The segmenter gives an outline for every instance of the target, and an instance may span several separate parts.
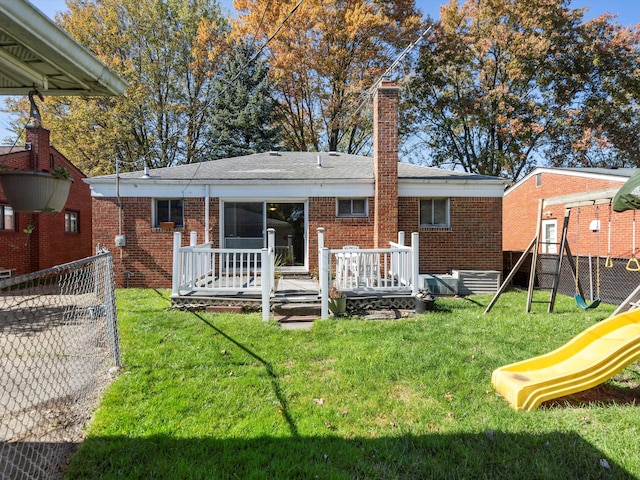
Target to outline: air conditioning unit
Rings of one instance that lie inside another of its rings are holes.
[[[428,274],[420,276],[423,278],[423,288],[436,295],[454,295],[458,294],[458,277],[451,275],[432,275]]]

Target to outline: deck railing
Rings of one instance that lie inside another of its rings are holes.
[[[410,247],[404,246],[404,233],[400,231],[398,243],[390,242],[390,247],[386,249],[366,249],[352,248],[332,249],[324,248],[324,231],[319,229],[320,290],[322,303],[322,318],[328,318],[328,296],[331,286],[345,292],[351,292],[358,294],[369,292],[399,292],[417,294],[419,289],[418,280],[418,234],[413,232]]]
[[[177,296],[198,293],[206,294],[243,293],[261,293],[262,299],[263,320],[268,320],[270,309],[270,297],[273,293],[274,279],[274,262],[275,258],[273,245],[276,233],[269,228],[268,233],[268,247],[260,249],[228,249],[212,248],[210,244],[195,245],[195,236],[191,234],[190,247],[181,247],[181,232],[174,232],[172,288],[172,295]]]

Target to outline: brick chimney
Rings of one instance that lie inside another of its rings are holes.
[[[31,165],[28,166],[28,169],[33,169],[37,171],[47,170],[51,170],[50,157],[50,131],[38,125],[30,125],[27,126],[26,130],[25,141],[31,145],[30,157],[31,161]]]
[[[390,241],[397,241],[398,217],[398,88],[393,81],[383,78],[374,94],[373,103],[374,162],[375,200],[374,240],[374,248],[388,248]]]

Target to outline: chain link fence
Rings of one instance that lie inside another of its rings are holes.
[[[102,392],[119,370],[120,365],[112,255],[105,251],[92,257],[38,272],[0,280],[0,465],[0,480],[44,479],[58,479],[62,477],[64,467],[82,439],[84,425],[92,414]]]
[[[640,284],[640,271],[635,271],[636,265],[632,258],[614,258],[607,262],[607,258],[594,256],[573,256],[580,283],[585,300],[589,302],[593,299],[600,298],[602,302],[619,306]],[[553,275],[556,267],[557,255],[539,255],[536,267],[536,288],[552,289],[553,284]],[[575,278],[571,269],[568,258],[564,255],[562,263],[558,293],[573,296],[576,292]]]

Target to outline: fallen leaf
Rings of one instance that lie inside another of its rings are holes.
[[[450,400],[454,397],[453,396],[450,392],[446,392],[448,393],[444,394],[444,398],[445,398],[449,400]]]
[[[321,405],[325,404],[324,403],[324,399],[322,398],[314,398],[313,400],[316,404]]]

